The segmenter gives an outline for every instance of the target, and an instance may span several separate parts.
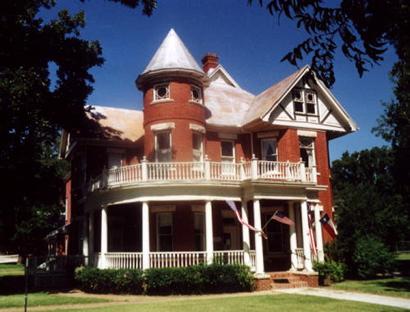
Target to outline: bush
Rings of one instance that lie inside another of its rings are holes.
[[[121,269],[101,269],[89,267],[81,267],[76,269],[75,274],[75,279],[80,289],[87,292],[96,293],[120,293],[141,294],[143,291],[143,276],[141,270]]]
[[[361,278],[369,278],[376,277],[380,273],[385,274],[393,271],[394,265],[394,257],[393,253],[389,252],[383,242],[378,239],[374,237],[363,237],[358,240],[356,244],[355,250],[353,256],[353,261],[355,266],[356,274]]]
[[[244,291],[251,291],[254,287],[254,282],[252,274],[247,266],[233,265],[227,265],[214,264],[208,265],[193,266],[184,268],[170,268],[150,269],[145,272],[146,293],[150,295],[184,294],[207,293],[235,292]]]
[[[345,270],[346,268],[344,264],[336,261],[330,260],[323,263],[316,262],[314,265],[314,270],[317,271],[320,277],[323,278],[327,276],[330,277],[331,281],[334,282],[340,282],[344,280]]]

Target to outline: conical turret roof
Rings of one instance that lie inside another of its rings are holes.
[[[190,71],[198,72],[203,75],[204,73],[182,41],[175,31],[171,29],[156,52],[147,66],[141,75],[145,75],[154,72],[158,71],[171,70],[176,70],[180,69]]]

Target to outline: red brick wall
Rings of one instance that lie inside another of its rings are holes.
[[[299,140],[296,129],[287,129],[282,131],[281,131],[280,135],[278,139],[278,160],[281,161],[300,162],[300,155]]]
[[[326,132],[317,132],[317,136],[315,142],[316,160],[317,164],[318,178],[318,184],[322,185],[326,185],[328,187],[326,191],[319,191],[319,198],[324,208],[324,210],[329,216],[333,216],[332,209],[333,202],[332,199],[332,192],[330,180],[330,168],[329,164],[328,143]],[[331,237],[324,230],[324,240],[327,242],[331,240]]]
[[[155,158],[154,134],[151,129],[151,126],[158,123],[171,122],[175,123],[175,127],[172,131],[172,139],[173,161],[192,161],[192,130],[189,129],[189,124],[192,123],[205,126],[205,106],[190,102],[191,96],[191,83],[184,80],[170,82],[170,94],[171,100],[166,102],[152,103],[153,97],[153,87],[144,90],[144,128],[145,132],[144,143],[144,153],[152,162]]]
[[[220,161],[221,159],[221,149],[220,140],[217,133],[213,132],[207,132],[206,135],[206,139],[205,154],[207,154],[209,159],[213,161]]]

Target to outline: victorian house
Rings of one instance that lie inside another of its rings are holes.
[[[214,262],[246,264],[258,277],[273,271],[311,272],[313,260],[323,261],[323,244],[332,238],[322,227],[320,218],[326,215],[332,218],[332,191],[330,181],[328,142],[356,130],[356,125],[334,96],[307,66],[278,82],[256,96],[241,88],[220,62],[216,54],[206,53],[200,67],[175,31],[171,29],[143,72],[136,78],[136,86],[143,94],[143,111],[97,106],[87,116],[98,125],[98,131],[78,133],[63,133],[60,154],[71,162],[71,173],[66,182],[66,222],[68,230],[65,240],[65,253],[86,255],[90,264],[104,268],[128,268],[177,267]],[[272,216],[279,213],[294,221],[291,225],[272,220]],[[237,213],[227,202],[234,203]]]

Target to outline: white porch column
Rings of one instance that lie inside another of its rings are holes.
[[[88,264],[96,265],[92,262],[94,262],[94,211],[90,211],[88,217],[88,239],[89,237],[88,244],[88,251],[89,249],[88,256],[89,254]]]
[[[307,201],[302,201],[301,204],[301,213],[302,229],[303,245],[305,261],[304,262],[306,271],[312,271],[311,251],[310,246],[310,237],[308,220],[308,216]]]
[[[107,206],[102,206],[101,213],[101,243],[100,254],[101,252],[100,262],[98,265],[99,268],[106,268],[107,265],[106,260],[106,254],[108,251],[108,229],[107,210]]]
[[[289,218],[295,223],[289,227],[290,241],[291,261],[291,270],[293,271],[297,270],[298,266],[297,255],[296,256],[297,240],[296,229],[295,225],[296,221],[295,214],[294,203],[289,201],[288,206],[289,214]]]
[[[143,255],[142,266],[143,269],[148,269],[150,266],[150,247],[149,226],[149,207],[148,202],[142,202],[142,251]]]
[[[242,238],[243,242],[244,258],[244,264],[250,266],[251,264],[249,251],[250,253],[250,235],[248,226],[242,225]],[[241,204],[241,215],[244,222],[249,224],[248,217],[247,201],[242,201]]]
[[[258,275],[264,275],[264,266],[263,251],[262,236],[261,232],[255,232],[255,239],[256,265],[256,269],[255,273]],[[260,201],[258,200],[254,200],[253,203],[254,226],[257,230],[261,230],[261,220]]]
[[[86,257],[85,260],[88,265],[89,247],[89,242],[88,223],[88,217],[86,213],[84,213],[83,220],[83,235],[82,252],[84,257]]]
[[[320,220],[320,205],[316,204],[315,203],[314,210],[315,234],[317,247],[318,261],[320,262],[324,262],[324,254],[323,245],[322,230],[322,226]]]
[[[207,264],[211,264],[213,260],[213,254],[214,248],[213,243],[213,239],[212,208],[212,202],[210,201],[206,201],[205,206],[205,216],[206,236],[206,246]]]

